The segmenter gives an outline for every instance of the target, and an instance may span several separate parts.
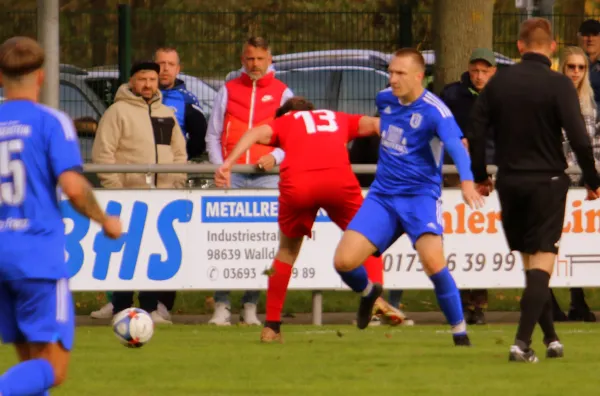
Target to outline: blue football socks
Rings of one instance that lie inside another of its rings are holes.
[[[360,266],[350,271],[345,272],[337,271],[346,285],[348,285],[354,292],[361,293],[366,289],[369,284],[369,281],[366,270],[362,264]]]
[[[455,334],[466,334],[466,326],[464,318],[461,300],[459,291],[453,278],[448,269],[449,268],[444,268],[443,270],[431,276],[430,278],[434,285],[435,291],[439,306],[452,328],[452,332]]]
[[[33,359],[17,364],[4,373],[0,380],[0,395],[4,396],[21,395],[45,395],[49,393],[45,392],[52,387],[55,381],[54,370],[48,361],[44,359]]]

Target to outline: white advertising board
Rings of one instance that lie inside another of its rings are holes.
[[[125,234],[117,241],[107,240],[98,226],[76,213],[66,200],[62,203],[67,238],[66,253],[73,290],[171,290],[266,289],[268,279],[263,273],[271,264],[278,245],[277,192],[270,190],[184,190],[120,191],[96,190],[100,203],[109,213],[121,215]],[[518,288],[524,285],[520,256],[509,252],[503,233],[496,193],[492,194],[481,211],[472,211],[463,204],[459,191],[445,190],[443,194],[444,242],[447,262],[460,288]],[[584,201],[584,190],[571,190],[568,199],[564,232],[552,282],[553,287],[600,286],[600,204]],[[313,228],[313,236],[304,243],[290,283],[290,289],[324,290],[345,288],[333,267],[333,254],[342,232],[321,211]],[[383,254],[385,273],[385,288],[390,289],[428,289],[432,288],[407,237],[403,236]]]

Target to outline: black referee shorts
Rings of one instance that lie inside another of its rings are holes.
[[[508,244],[511,250],[529,254],[544,252],[558,253],[558,244],[561,238],[564,220],[567,193],[570,185],[570,178],[565,174],[556,176],[528,175],[512,175],[499,175],[496,184],[501,207],[503,227]]]

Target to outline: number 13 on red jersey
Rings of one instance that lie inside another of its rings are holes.
[[[329,110],[318,110],[314,111],[299,111],[294,114],[295,119],[302,118],[303,120],[308,134],[313,134],[317,132],[335,132],[339,130],[336,120],[334,112]]]

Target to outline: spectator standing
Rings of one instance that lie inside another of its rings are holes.
[[[588,57],[589,65],[589,78],[594,94],[594,99],[596,103],[596,107],[600,109],[600,21],[591,19],[585,21],[580,25],[579,34],[581,45]]]
[[[446,85],[441,92],[440,97],[452,112],[460,128],[464,132],[468,123],[471,110],[477,98],[497,69],[495,55],[492,50],[485,48],[477,48],[472,51],[467,70],[462,75],[460,81]],[[466,324],[486,324],[484,312],[487,308],[488,298],[488,291],[484,289],[466,289],[461,291],[461,297]],[[486,143],[487,163],[493,164],[493,133],[489,127]],[[446,186],[459,186],[457,175],[449,175],[445,177]],[[444,155],[445,164],[453,164],[450,156]]]
[[[100,121],[92,150],[92,161],[98,164],[183,164],[187,162],[185,139],[172,110],[162,103],[162,95],[158,87],[159,65],[153,61],[137,62],[131,70],[129,83],[120,86],[115,97],[115,102],[106,111]],[[102,186],[108,188],[146,189],[151,188],[180,188],[185,186],[186,174],[108,174],[104,173],[99,175]],[[159,306],[158,293],[151,291],[139,292],[140,307],[150,313],[155,323],[171,323],[167,309]],[[113,315],[133,305],[133,291],[113,292],[112,305]]]
[[[177,78],[181,70],[180,59],[176,49],[169,47],[158,48],[155,54],[155,62],[160,66],[159,83],[160,88],[163,98],[163,104],[172,108],[175,113],[176,118],[187,141],[186,147],[187,149],[188,159],[198,159],[205,153],[206,149],[205,139],[207,127],[207,122],[197,97],[188,90],[183,80]]]
[[[589,77],[589,62],[583,49],[576,47],[567,47],[562,51],[559,67],[559,71],[566,75],[573,83],[577,91],[582,115],[585,122],[587,132],[590,137],[592,143],[592,147],[596,161],[600,161],[600,137],[597,130],[597,108]],[[556,321],[563,320],[595,322],[595,315],[591,311],[585,300],[585,296],[582,288],[571,288],[570,293],[571,301],[568,315],[564,315],[553,295],[554,307],[554,317]],[[563,130],[563,136],[565,140],[565,150],[568,166],[577,166],[577,161],[574,153],[568,144],[568,139]],[[584,186],[583,179],[579,176],[573,175],[572,180],[580,187]]]
[[[210,162],[214,164],[222,164],[241,137],[247,130],[267,123],[274,119],[276,111],[285,101],[293,96],[291,90],[282,82],[275,78],[271,53],[268,41],[261,37],[252,37],[244,44],[241,57],[243,67],[241,76],[228,81],[217,93],[208,126],[206,137],[206,143]],[[270,170],[277,164],[281,164],[285,153],[280,149],[255,143],[236,163],[256,165],[259,169]],[[279,175],[244,174],[231,174],[231,188],[278,188]],[[215,296],[215,311],[208,324],[223,325],[231,325],[229,291],[216,291]],[[251,325],[261,325],[256,313],[259,291],[246,291],[242,299],[243,307],[241,319],[244,323]]]

